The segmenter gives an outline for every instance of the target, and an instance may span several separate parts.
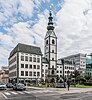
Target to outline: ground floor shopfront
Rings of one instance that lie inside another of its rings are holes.
[[[36,78],[27,78],[29,79],[23,78],[25,79],[21,78],[13,78],[9,79],[9,82],[14,84],[15,83],[24,83],[22,84],[30,83],[37,84],[42,80],[39,78],[40,79]]]

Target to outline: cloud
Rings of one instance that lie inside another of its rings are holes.
[[[61,9],[57,12],[56,17],[57,21],[56,22],[56,26],[57,36],[59,36],[58,39],[58,45],[59,47],[58,52],[60,53],[59,55],[65,56],[78,53],[80,52],[85,53],[90,53],[92,49],[91,48],[92,43],[91,41],[92,37],[91,36],[92,30],[91,26],[92,28],[92,18],[91,20],[92,15],[91,11],[92,11],[91,7],[92,1],[86,0],[87,1],[81,0],[65,0],[64,4],[63,5],[62,9]],[[86,17],[83,12],[85,11],[88,10],[87,15],[86,13]],[[62,56],[57,56],[60,57]]]
[[[26,19],[27,21],[27,18],[31,18],[32,17],[32,13],[35,6],[32,0],[0,0],[0,7],[1,5],[0,10],[0,26],[4,26],[8,24],[11,24],[12,21],[12,25],[14,21],[14,23],[17,22],[17,20],[22,19],[20,20]]]
[[[47,26],[49,13],[49,6],[48,8],[44,8],[51,3],[52,3],[54,7],[53,6],[54,11],[53,11],[55,30],[56,34],[58,38],[58,58],[59,58],[73,54],[80,53],[78,52],[85,53],[90,53],[92,50],[92,46],[91,48],[92,42],[92,0],[64,0],[64,2],[59,2],[56,6],[54,1],[53,3],[51,0],[34,0],[36,1],[28,0],[0,0],[0,7],[1,5],[0,14],[0,24],[1,28],[0,33],[0,66],[7,64],[7,59],[9,56],[10,51],[17,45],[18,42],[32,45],[40,46],[43,52],[44,52],[44,39],[47,29],[46,30]],[[43,3],[47,5],[44,6],[42,5]],[[61,8],[60,6],[61,4]]]

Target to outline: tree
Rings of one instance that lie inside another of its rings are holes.
[[[57,74],[56,81],[57,83],[60,79],[60,78]]]
[[[87,81],[91,79],[91,75],[87,75],[87,74],[84,76]]]
[[[75,82],[79,83],[81,79],[82,76],[81,76],[79,71],[77,70],[75,70],[74,73],[73,78],[75,78]]]

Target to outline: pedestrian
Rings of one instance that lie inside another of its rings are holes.
[[[67,79],[68,90],[69,92],[70,83],[69,79],[68,81]]]

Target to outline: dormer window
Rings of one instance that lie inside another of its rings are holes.
[[[55,44],[54,38],[52,41],[52,44]]]

